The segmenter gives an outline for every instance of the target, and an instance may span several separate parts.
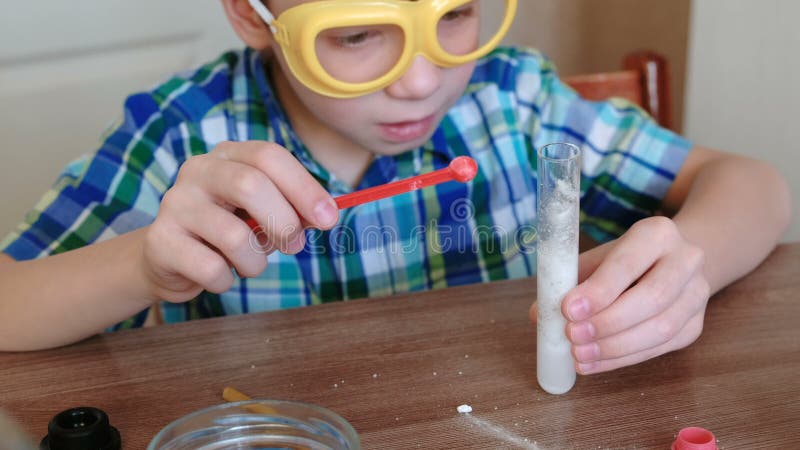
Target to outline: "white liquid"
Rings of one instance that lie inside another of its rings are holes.
[[[579,192],[577,186],[572,186],[567,182],[559,181],[555,193],[547,204],[541,205],[539,220],[539,240],[537,250],[537,378],[540,386],[547,392],[553,394],[563,394],[570,390],[575,382],[576,376],[573,359],[570,350],[570,344],[565,335],[566,320],[561,313],[561,303],[565,294],[577,285],[578,269],[578,206]]]

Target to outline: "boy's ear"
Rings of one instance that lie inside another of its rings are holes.
[[[228,19],[237,34],[244,42],[248,46],[256,50],[264,50],[270,46],[272,39],[269,28],[250,5],[247,0],[221,0]]]

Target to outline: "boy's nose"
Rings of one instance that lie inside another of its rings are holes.
[[[440,86],[442,82],[443,70],[422,56],[417,56],[411,66],[403,75],[403,76],[386,88],[387,93],[392,97],[413,100],[426,98],[433,94]]]

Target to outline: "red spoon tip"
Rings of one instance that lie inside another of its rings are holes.
[[[462,183],[465,183],[471,180],[476,176],[478,168],[475,160],[467,156],[459,156],[449,163],[449,168],[455,180]]]

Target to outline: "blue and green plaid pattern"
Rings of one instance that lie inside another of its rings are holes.
[[[162,314],[167,322],[299,306],[535,275],[536,148],[552,142],[573,142],[583,149],[582,228],[600,242],[619,236],[635,221],[654,214],[691,147],[686,140],[658,126],[638,108],[625,102],[587,102],[560,81],[551,62],[532,49],[500,48],[478,63],[469,87],[424,146],[394,157],[376,157],[357,189],[364,188],[446,167],[455,156],[469,155],[479,163],[479,174],[469,184],[447,183],[342,211],[339,224],[331,231],[308,230],[308,247],[298,255],[271,254],[266,271],[258,278],[237,279],[231,290],[221,295],[204,294],[185,304],[162,303]],[[0,242],[0,249],[19,261],[38,258],[90,244],[148,225],[156,216],[162,196],[176,178],[179,167],[188,157],[208,152],[221,141],[268,140],[284,145],[335,196],[352,190],[316,162],[293,131],[269,83],[261,55],[249,49],[229,53],[195,71],[176,76],[151,91],[127,98],[122,124],[112,131],[95,154],[72,163],[16,230]],[[115,327],[135,327],[144,321],[145,312]]]

